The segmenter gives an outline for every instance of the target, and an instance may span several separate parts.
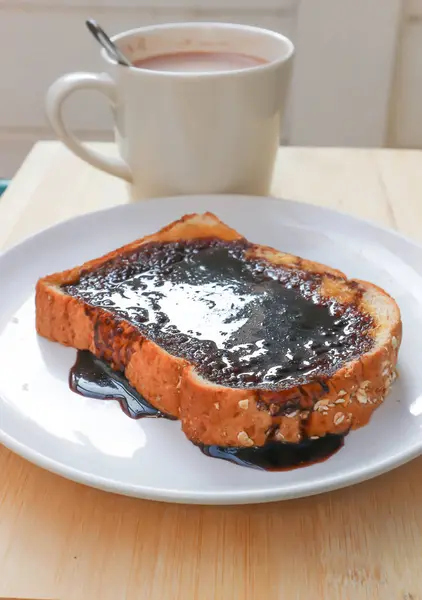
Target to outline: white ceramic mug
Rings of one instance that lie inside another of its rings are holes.
[[[132,62],[151,56],[184,52],[233,52],[252,56],[268,61],[250,68],[213,72],[168,72],[121,66],[115,63],[102,51],[105,69],[104,73],[72,73],[59,78],[50,88],[47,95],[47,113],[55,132],[68,148],[85,161],[132,184],[132,197],[136,199],[151,197],[198,193],[240,193],[264,195],[269,192],[290,76],[293,48],[291,41],[279,33],[244,25],[213,23],[181,23],[145,27],[119,34],[112,39]],[[83,144],[73,136],[65,124],[62,111],[64,101],[76,90],[99,90],[109,99],[114,117],[115,132],[120,158],[107,157]]]

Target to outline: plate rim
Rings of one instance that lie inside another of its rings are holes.
[[[325,484],[325,479],[313,480],[297,484],[290,492],[276,488],[261,488],[256,490],[242,491],[217,491],[213,492],[187,491],[129,484],[122,486],[119,482],[76,469],[46,456],[2,432],[2,437],[1,441],[5,447],[37,466],[75,482],[104,491],[141,499],[184,504],[213,505],[226,505],[257,504],[289,500],[318,495],[327,492],[345,488],[366,481],[393,470],[420,456],[422,451],[422,443],[413,445],[410,450],[401,454],[398,459],[387,459],[378,463],[368,471],[360,469],[354,469],[345,479],[341,475],[331,476]]]
[[[303,207],[303,209],[320,210],[333,215],[338,218],[352,221],[356,224],[363,224],[391,235],[416,248],[422,253],[422,243],[414,240],[408,236],[390,227],[380,224],[373,220],[354,216],[340,210],[305,202],[272,196],[263,196],[228,194],[192,194],[190,195],[161,197],[159,198],[150,198],[137,201],[104,208],[73,216],[66,219],[45,227],[36,232],[29,235],[13,244],[0,252],[0,262],[5,257],[14,251],[18,250],[22,244],[33,241],[47,232],[54,229],[58,229],[67,225],[72,222],[76,222],[110,212],[114,212],[136,210],[141,206],[151,203],[170,202],[174,202],[197,198],[210,198],[211,203],[214,199],[230,199],[238,202],[247,201],[253,201],[271,203],[275,205],[284,204],[292,206]]]
[[[87,472],[51,458],[41,453],[8,434],[0,426],[1,442],[12,451],[40,467],[79,483],[114,493],[140,498],[178,503],[204,504],[242,504],[271,502],[309,496],[347,487],[383,474],[416,458],[422,454],[422,439],[408,447],[400,453],[382,460],[378,460],[376,464],[365,468],[360,467],[348,472],[347,477],[338,472],[321,478],[300,482],[286,489],[282,486],[247,490],[213,491],[185,491],[124,483]],[[13,259],[13,255],[27,244],[33,243],[50,231],[77,225],[79,221],[98,217],[98,215],[113,212],[129,212],[138,210],[151,202],[158,203],[188,201],[192,202],[195,198],[208,199],[213,210],[212,204],[214,200],[234,200],[240,203],[248,201],[272,204],[282,211],[282,205],[299,208],[300,212],[309,209],[318,212],[328,213],[358,227],[363,224],[371,228],[393,236],[422,253],[422,245],[394,229],[380,225],[370,220],[364,219],[327,207],[280,198],[224,194],[220,195],[194,194],[186,196],[175,196],[113,206],[75,216],[47,227],[23,239],[0,253],[0,267],[3,260]]]

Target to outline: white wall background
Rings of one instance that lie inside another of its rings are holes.
[[[44,114],[44,95],[49,84],[62,73],[78,70],[100,70],[100,61],[96,45],[85,30],[84,19],[94,17],[111,33],[145,24],[173,21],[196,20],[232,21],[267,27],[282,32],[297,43],[298,50],[291,96],[291,105],[282,137],[284,143],[331,145],[389,145],[422,147],[422,0],[0,0],[0,177],[12,175],[36,140],[53,138]],[[110,117],[104,100],[86,92],[69,102],[69,115],[75,128],[83,139],[109,139]],[[360,51],[354,43],[358,38]]]
[[[402,21],[396,59],[395,74],[392,86],[390,120],[388,143],[394,146],[416,148],[422,148],[422,0],[404,0]]]

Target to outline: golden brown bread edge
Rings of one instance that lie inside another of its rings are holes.
[[[228,446],[263,446],[269,439],[297,443],[304,439],[320,437],[330,433],[339,434],[366,424],[374,411],[384,400],[395,377],[395,370],[402,333],[400,311],[395,301],[383,290],[368,282],[347,279],[343,273],[329,267],[266,247],[255,245],[249,252],[251,257],[257,257],[288,268],[322,274],[321,294],[345,304],[358,303],[360,310],[372,316],[374,324],[371,334],[374,339],[373,348],[358,359],[347,363],[322,384],[318,381],[281,391],[228,388],[203,380],[188,361],[170,354],[141,334],[138,329],[103,309],[90,307],[85,302],[63,293],[59,286],[77,282],[82,271],[93,270],[122,253],[131,251],[148,242],[168,242],[212,237],[227,241],[243,239],[241,235],[227,226],[211,213],[187,215],[156,233],[138,240],[78,267],[39,279],[36,288],[36,327],[39,334],[53,341],[82,350],[88,350],[110,362],[115,368],[123,370],[131,385],[155,407],[181,420],[183,431],[190,440],[198,444]]]

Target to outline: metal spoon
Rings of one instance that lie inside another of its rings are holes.
[[[123,66],[132,66],[131,62],[127,59],[125,55],[120,51],[101,27],[95,20],[91,19],[86,21],[86,25],[88,29],[94,37],[106,51],[110,58],[115,61],[119,64]]]

